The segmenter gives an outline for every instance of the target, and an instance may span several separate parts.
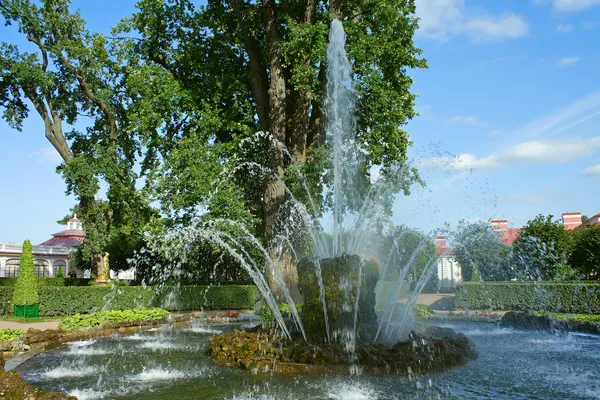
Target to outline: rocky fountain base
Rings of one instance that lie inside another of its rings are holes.
[[[462,364],[477,357],[472,343],[462,334],[447,328],[429,327],[421,334],[412,332],[407,341],[401,341],[393,345],[375,344],[357,344],[355,364],[350,364],[348,354],[341,344],[321,345],[314,345],[306,342],[302,339],[292,340],[284,338],[265,330],[237,330],[212,337],[208,353],[219,365],[237,367],[257,373],[300,374],[348,374],[351,370],[356,372],[356,365],[361,373],[372,374],[387,374],[391,373],[405,375],[420,374],[448,369]]]
[[[357,256],[344,256],[316,261],[304,260],[298,266],[299,291],[305,299],[300,316],[307,340],[297,331],[292,340],[281,336],[275,329],[257,328],[250,330],[236,330],[213,337],[207,353],[221,365],[238,367],[258,373],[305,374],[317,374],[358,372],[375,374],[392,373],[410,375],[443,370],[459,365],[477,357],[472,343],[462,334],[446,328],[429,327],[422,333],[410,332],[408,339],[391,345],[373,343],[377,329],[377,315],[375,311],[375,289],[378,279],[378,269],[376,263],[366,262]],[[323,296],[326,304],[324,311]]]

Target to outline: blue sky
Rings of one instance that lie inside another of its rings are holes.
[[[416,106],[422,115],[406,126],[415,145],[410,152],[412,161],[420,167],[429,186],[425,189],[416,189],[411,197],[397,199],[394,222],[408,224],[428,230],[463,220],[505,218],[518,227],[539,213],[559,215],[567,211],[580,211],[590,216],[600,212],[600,102],[600,0],[417,0],[418,13],[422,20],[416,41],[429,63],[429,69],[410,72],[414,79],[413,92],[420,94]],[[65,185],[54,169],[60,160],[44,137],[42,122],[32,113],[21,132],[16,132],[0,121],[0,242],[22,242],[26,237],[38,244],[62,228],[55,221],[67,213],[75,200],[64,195]],[[77,0],[72,2],[88,22],[88,29],[105,33],[123,17],[133,13],[135,1],[127,0],[95,2]],[[22,45],[23,41],[12,29],[2,27],[2,40]]]

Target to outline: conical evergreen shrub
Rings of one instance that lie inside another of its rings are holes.
[[[25,240],[23,244],[19,270],[15,287],[13,294],[13,304],[18,305],[31,305],[39,303],[39,297],[37,279],[35,275],[33,254],[32,251],[32,246],[29,240]]]

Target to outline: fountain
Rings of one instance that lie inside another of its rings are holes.
[[[331,25],[327,55],[328,61],[325,105],[326,127],[326,144],[331,151],[333,177],[330,192],[333,203],[331,214],[332,228],[330,233],[320,227],[320,220],[310,213],[290,196],[302,228],[310,233],[313,248],[308,255],[301,258],[293,251],[298,274],[297,289],[303,300],[301,312],[290,294],[292,290],[278,267],[278,259],[295,247],[288,238],[294,233],[287,229],[266,249],[246,231],[243,240],[260,249],[266,261],[267,274],[262,274],[258,265],[248,257],[250,252],[240,244],[240,240],[203,226],[190,228],[186,235],[211,241],[233,253],[258,285],[266,303],[271,309],[281,333],[280,337],[267,330],[238,331],[214,337],[208,353],[222,365],[235,365],[258,372],[303,373],[320,373],[324,371],[359,373],[364,371],[405,373],[432,371],[463,363],[476,356],[467,338],[449,331],[431,329],[423,334],[418,334],[412,330],[411,307],[432,271],[436,260],[430,260],[429,265],[404,306],[397,305],[399,291],[407,284],[404,278],[422,247],[418,247],[396,282],[394,291],[378,305],[385,311],[377,321],[377,290],[390,267],[390,255],[370,255],[367,239],[374,221],[381,213],[378,197],[393,190],[392,185],[382,179],[373,183],[365,196],[360,173],[364,166],[364,156],[355,137],[354,97],[351,67],[345,51],[345,35],[342,23],[335,19]],[[289,316],[282,315],[268,283],[270,276],[282,290],[282,296],[290,308]],[[373,259],[366,260],[369,255],[388,262],[381,266]]]
[[[362,156],[354,135],[352,75],[344,49],[343,23],[333,20],[328,51],[329,67],[327,77],[327,144],[332,153],[334,178],[328,191],[334,201],[330,233],[320,227],[321,221],[288,192],[287,212],[280,231],[267,247],[241,224],[227,220],[197,221],[153,240],[151,250],[178,262],[157,267],[168,278],[182,274],[181,266],[192,253],[193,245],[200,242],[218,246],[241,265],[259,288],[263,304],[272,311],[274,323],[254,326],[204,326],[196,321],[188,328],[161,327],[127,336],[114,336],[70,343],[66,347],[44,352],[17,367],[26,380],[47,390],[64,392],[82,399],[190,398],[241,399],[295,399],[299,398],[348,399],[405,398],[598,398],[600,387],[595,370],[600,353],[597,336],[559,332],[532,332],[503,328],[491,324],[455,323],[418,330],[413,321],[413,304],[435,270],[436,256],[425,256],[425,269],[411,291],[407,279],[430,239],[426,237],[405,255],[399,268],[393,258],[402,251],[400,238],[411,233],[404,229],[386,254],[374,254],[370,229],[381,211],[378,196],[393,194],[393,187],[382,180],[375,181],[366,195],[360,189]],[[297,267],[297,287],[292,287],[279,266],[289,258]],[[382,283],[391,275],[397,276],[393,285],[384,291]],[[272,177],[273,173],[257,165],[246,165]],[[293,238],[308,238],[309,246],[299,246]],[[177,302],[176,290],[165,301]],[[398,303],[400,293],[405,293],[406,303]],[[255,377],[245,371],[272,375]],[[476,359],[473,343],[481,354]],[[285,313],[278,302],[286,302]],[[306,195],[315,210],[310,192]],[[256,138],[269,138],[261,132]]]

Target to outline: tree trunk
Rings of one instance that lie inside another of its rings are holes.
[[[264,21],[267,39],[269,68],[270,72],[269,105],[269,131],[272,137],[269,150],[270,168],[276,173],[277,179],[273,179],[266,183],[264,192],[263,221],[265,239],[270,240],[273,236],[279,210],[285,199],[285,187],[282,180],[284,173],[285,161],[282,146],[286,141],[286,83],[283,64],[283,58],[279,46],[281,39],[274,0],[262,0]]]

